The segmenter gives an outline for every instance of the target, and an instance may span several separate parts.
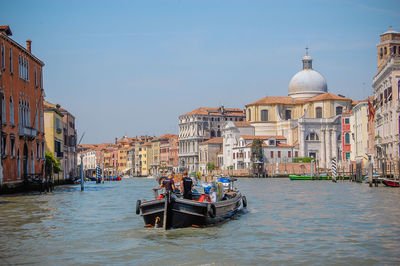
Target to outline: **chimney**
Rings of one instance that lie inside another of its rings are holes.
[[[27,49],[31,54],[31,45],[32,41],[31,40],[27,40],[26,43]]]
[[[118,138],[115,138],[115,144],[117,144],[117,142]]]

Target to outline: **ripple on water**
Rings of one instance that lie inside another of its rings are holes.
[[[218,265],[311,264],[399,264],[400,228],[398,224],[400,217],[400,190],[381,187],[372,189],[366,185],[347,182],[332,183],[324,181],[296,182],[283,179],[241,179],[236,183],[248,200],[248,209],[227,223],[208,228],[187,228],[168,231],[144,227],[143,219],[134,213],[137,199],[151,198],[151,189],[156,185],[154,180],[136,178],[102,184],[85,183],[85,191],[81,193],[79,185],[57,187],[54,193],[5,196],[0,197],[0,264],[103,264]]]

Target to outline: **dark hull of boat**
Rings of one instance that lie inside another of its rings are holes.
[[[161,199],[142,202],[140,206],[141,214],[146,225],[154,226],[158,216],[160,222],[156,225],[163,228],[164,214],[166,212],[167,213],[166,229],[173,228],[178,228],[196,226],[200,227],[211,226],[222,222],[234,216],[239,210],[240,206],[242,203],[242,195],[238,192],[236,196],[230,199],[214,203],[200,202],[172,197],[168,204],[167,210],[165,210],[166,199]],[[212,203],[215,207],[215,213],[211,205]]]
[[[390,180],[384,180],[382,181],[384,185],[391,187],[400,187],[400,181]]]

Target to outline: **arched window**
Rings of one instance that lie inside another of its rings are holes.
[[[387,49],[388,48],[384,47],[384,52],[385,56],[387,53]]]
[[[248,118],[247,116],[248,121],[251,121],[251,109],[248,109]]]
[[[218,128],[217,135],[217,137],[221,137],[221,132]]]
[[[393,53],[394,55],[397,54],[397,46],[393,46]]]
[[[322,108],[320,107],[318,107],[314,110],[316,110],[316,118],[322,118]]]
[[[14,107],[12,97],[10,97],[10,124],[13,125],[14,125]]]
[[[345,133],[345,144],[348,145],[350,144],[350,134],[349,133]]]
[[[215,131],[212,129],[210,133],[210,137],[213,138],[215,137]]]
[[[262,110],[261,113],[261,121],[268,121],[268,110]]]
[[[382,59],[383,55],[383,48],[380,48],[380,59]]]
[[[336,115],[338,115],[342,114],[343,108],[342,106],[337,106],[336,109]]]
[[[318,141],[319,139],[318,135],[314,132],[311,132],[307,135],[306,140],[311,141]]]

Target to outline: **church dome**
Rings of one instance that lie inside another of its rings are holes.
[[[322,94],[327,92],[327,84],[325,78],[318,72],[312,69],[312,59],[310,55],[309,57],[308,53],[302,58],[303,64],[303,70],[295,74],[292,78],[289,84],[289,96],[296,99],[304,99],[313,97],[317,95]]]

